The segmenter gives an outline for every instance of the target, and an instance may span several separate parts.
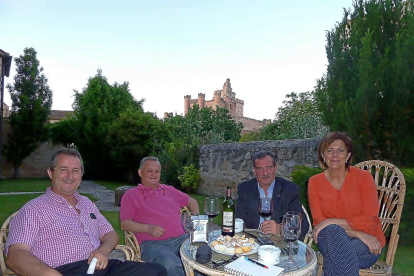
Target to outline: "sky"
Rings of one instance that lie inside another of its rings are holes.
[[[207,100],[212,100],[214,91],[222,88],[228,77],[237,98],[244,101],[244,116],[258,120],[274,118],[286,95],[292,92],[298,93],[312,90],[326,71],[326,32],[333,29],[343,16],[343,10],[352,8],[352,0],[298,0],[294,1],[268,0],[221,0],[134,0],[117,1],[97,0],[73,0],[67,1],[45,0],[0,0],[0,17],[1,21],[0,48],[15,58],[23,54],[24,48],[33,47],[37,52],[37,57],[53,93],[53,110],[72,110],[74,90],[81,92],[86,86],[89,78],[95,76],[99,68],[111,84],[128,82],[131,94],[138,100],[144,99],[144,111],[156,113],[161,119],[166,111],[183,115],[185,94],[197,99],[199,93],[204,93]],[[5,83],[12,83],[16,68],[14,61],[9,78],[5,78]],[[10,94],[5,87],[5,103],[11,106]]]

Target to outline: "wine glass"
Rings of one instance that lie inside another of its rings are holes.
[[[258,209],[259,214],[265,221],[268,220],[273,213],[273,203],[272,198],[261,197],[259,202]],[[261,224],[260,224],[258,229],[259,231],[259,236],[264,236],[269,237],[272,235],[270,234],[264,234],[261,229]]]
[[[291,211],[283,216],[282,225],[282,232],[283,236],[289,243],[289,259],[284,261],[283,264],[285,271],[292,271],[298,267],[298,263],[293,260],[293,256],[292,243],[300,238],[301,232],[301,223],[302,217],[300,213]]]
[[[209,242],[212,241],[213,235],[213,219],[218,215],[220,210],[219,205],[218,197],[206,197],[204,205],[204,210],[205,214],[207,214],[209,219],[208,228],[208,236]]]
[[[193,235],[194,231],[198,228],[200,220],[199,215],[198,213],[190,212],[183,212],[181,215],[181,222],[186,232],[190,233],[190,243],[188,247],[189,250],[193,250],[197,248],[194,246],[193,241]]]

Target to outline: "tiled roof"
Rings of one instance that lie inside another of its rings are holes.
[[[49,120],[52,121],[59,121],[66,118],[67,116],[73,114],[73,111],[55,110],[51,110]]]

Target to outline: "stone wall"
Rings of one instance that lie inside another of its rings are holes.
[[[295,166],[302,165],[313,167],[318,166],[317,147],[319,139],[301,139],[299,140],[261,141],[253,142],[206,145],[201,148],[200,166],[201,174],[201,182],[198,189],[198,192],[205,195],[216,195],[223,196],[227,185],[233,186],[233,196],[236,197],[236,188],[239,183],[254,177],[252,164],[250,158],[256,152],[266,150],[278,155],[278,168],[277,175],[291,180],[291,173]]]

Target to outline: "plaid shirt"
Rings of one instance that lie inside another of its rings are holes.
[[[78,194],[76,191],[74,195],[78,202],[76,208],[81,211],[79,215],[75,209],[66,199],[54,193],[49,187],[44,194],[30,201],[23,206],[15,218],[11,222],[5,250],[6,255],[10,245],[17,244],[28,244],[31,248],[31,253],[48,265],[54,268],[59,266],[88,258],[92,251],[96,250],[100,245],[100,239],[107,233],[114,230],[107,220],[102,216],[96,206],[87,198]]]

